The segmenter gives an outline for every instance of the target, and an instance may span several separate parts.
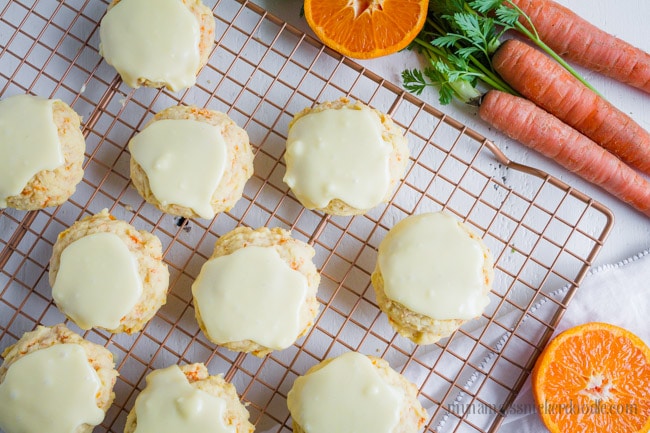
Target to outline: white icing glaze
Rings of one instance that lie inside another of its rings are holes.
[[[170,90],[175,91],[192,86],[196,80],[196,74],[200,64],[199,42],[200,38],[200,26],[197,19],[180,0],[122,0],[109,10],[101,21],[100,30],[100,53],[121,75],[126,84],[137,89],[144,79],[154,82],[165,82]]]
[[[61,255],[59,268],[53,288],[53,297],[57,305],[83,329],[89,329],[96,326],[110,329],[118,327],[121,319],[134,308],[143,291],[142,283],[138,270],[138,262],[134,255],[117,235],[112,233],[95,233],[81,238],[73,242],[64,249]]]
[[[484,292],[484,279],[483,268],[485,260],[481,246],[477,240],[471,238],[456,219],[442,212],[409,216],[394,226],[380,244],[377,263],[384,280],[384,291],[389,298],[405,306],[411,310],[435,319],[469,319],[479,316],[489,302],[489,297]]]
[[[169,367],[151,372],[146,378],[147,387],[137,396],[135,407],[137,422],[135,433],[177,433],[181,432],[204,433],[236,433],[234,425],[227,426],[225,422],[226,402],[222,399],[192,386],[178,366],[174,365]]]
[[[401,390],[387,383],[379,374],[369,358],[356,352],[348,352],[334,359],[319,370],[297,378],[288,395],[288,406],[294,420],[308,433],[352,432],[357,433],[392,433],[399,422],[403,396]]]
[[[19,194],[35,174],[42,170],[52,170],[64,164],[64,156],[61,149],[61,144],[53,117],[53,101],[51,100],[29,95],[16,95],[0,101],[0,209],[7,206],[6,198]]]
[[[37,350],[21,357],[11,365],[0,387],[0,430],[9,433],[71,433],[81,424],[97,425],[104,419],[104,412],[97,406],[96,395],[102,384],[96,372],[89,363],[84,349],[79,344],[57,344],[46,348]]]
[[[190,208],[203,218],[210,219],[214,217],[215,213],[211,205],[212,196],[217,188],[225,172],[227,153],[226,143],[219,127],[195,120],[181,120],[165,119],[154,122],[145,128],[130,141],[129,148],[132,156],[140,165],[147,175],[152,192],[163,205],[174,204]]]
[[[360,209],[369,209],[380,203],[385,197],[390,186],[389,157],[392,151],[392,146],[383,140],[381,120],[369,109],[358,110],[349,108],[342,108],[310,113],[296,120],[289,131],[286,147],[285,158],[287,169],[284,180],[305,207],[312,209],[325,207],[333,199],[339,199],[351,206]]]
[[[212,340],[218,343],[249,340],[273,349],[280,350],[290,346],[301,332],[299,319],[302,306],[306,299],[308,286],[306,277],[288,265],[273,247],[247,246],[228,255],[211,259],[204,264],[198,277],[192,286],[192,291],[207,332]]]

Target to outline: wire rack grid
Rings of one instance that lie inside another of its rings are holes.
[[[426,432],[495,432],[570,299],[609,233],[614,218],[606,208],[551,176],[508,160],[491,141],[353,62],[323,47],[320,43],[247,1],[209,0],[217,25],[216,46],[196,85],[184,92],[128,88],[98,54],[98,26],[108,3],[95,0],[11,0],[0,8],[0,96],[29,93],[66,100],[84,119],[83,129],[87,144],[84,179],[68,203],[36,212],[0,210],[0,347],[4,349],[38,324],[51,325],[64,322],[87,338],[111,350],[120,374],[115,387],[116,399],[97,432],[120,432],[149,371],[170,365],[203,361],[213,375],[221,373],[236,386],[259,433],[292,431],[285,397],[295,378],[320,360],[351,350],[382,357],[418,386],[420,400],[429,413]],[[190,286],[219,236],[240,225],[284,227],[314,246],[321,279],[318,296],[322,309],[312,330],[293,346],[260,359],[215,347],[202,335],[194,318]],[[482,236],[495,257],[496,273],[490,304],[482,317],[468,323],[450,337],[434,345],[418,346],[396,335],[377,306],[369,277],[374,268],[377,246],[390,227],[409,214],[443,209],[455,215]],[[344,96],[361,101],[387,113],[405,130],[411,153],[408,169],[392,200],[361,217],[332,217],[303,209],[282,181],[285,167],[282,158],[288,123],[295,113],[314,104]],[[94,330],[82,332],[64,317],[53,304],[47,276],[49,259],[57,234],[82,217],[105,209],[141,229],[149,230],[161,239],[171,276],[167,303],[141,333],[129,336]],[[129,184],[128,140],[158,111],[175,104],[192,104],[224,111],[247,130],[255,151],[255,172],[236,207],[212,220],[182,220],[163,214],[144,202]],[[558,298],[553,292],[569,286],[567,294]]]

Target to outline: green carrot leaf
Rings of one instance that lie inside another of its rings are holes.
[[[456,95],[453,89],[450,85],[446,77],[446,67],[443,62],[439,61],[432,64],[431,68],[425,68],[425,75],[432,84],[438,88],[439,96],[439,101],[442,105],[446,105],[450,103]]]
[[[431,43],[432,45],[440,47],[452,47],[458,43],[459,41],[463,39],[463,36],[457,34],[449,33],[443,36],[439,36],[432,40]]]
[[[469,7],[475,10],[480,13],[485,15],[494,10],[502,4],[504,0],[474,0],[467,2]]]
[[[503,25],[513,28],[520,18],[521,14],[517,9],[509,7],[505,5],[501,5],[495,9],[495,14],[499,22]]]
[[[427,61],[428,65],[421,70],[406,70],[402,75],[405,89],[419,95],[429,86],[435,86],[439,91],[441,104],[447,104],[455,98],[467,103],[472,103],[480,94],[476,88],[479,83],[510,94],[518,95],[493,69],[491,62],[491,56],[498,48],[505,33],[514,30],[525,35],[591,88],[594,89],[556,54],[540,40],[535,30],[530,31],[519,21],[522,17],[530,23],[530,19],[510,0],[430,0],[428,17],[424,27],[409,47],[418,51]]]
[[[464,59],[468,59],[470,57],[474,55],[481,54],[483,53],[482,50],[475,46],[467,46],[469,47],[464,47],[457,50],[456,52],[457,56]]]
[[[439,91],[439,101],[441,105],[445,105],[450,104],[456,94],[454,92],[450,85],[444,84],[440,86]]]
[[[483,36],[481,27],[479,23],[478,16],[474,14],[464,13],[455,13],[453,16],[453,21],[457,28],[461,30],[465,35],[469,39],[473,41],[481,41]]]
[[[433,0],[435,1],[430,1],[429,6],[430,10],[435,14],[439,15],[446,14],[451,14],[464,11],[466,2],[463,0]]]
[[[408,91],[417,95],[421,94],[427,86],[432,84],[426,82],[423,75],[423,72],[417,69],[407,70],[402,71],[402,77],[404,88]]]

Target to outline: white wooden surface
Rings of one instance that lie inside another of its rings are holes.
[[[596,260],[595,265],[619,262],[650,247],[650,219],[614,198],[602,190],[582,180],[562,167],[501,134],[491,129],[479,119],[475,109],[456,104],[441,106],[437,103],[438,95],[434,89],[421,96],[424,100],[496,142],[512,160],[540,168],[561,179],[609,207],[615,213],[615,223],[613,231]],[[597,26],[634,45],[650,52],[650,27],[646,24],[650,16],[650,0],[620,0],[616,2],[601,0],[557,0]],[[623,111],[627,113],[646,129],[650,130],[650,95],[592,72],[576,67],[602,94]],[[358,62],[370,70],[397,84],[401,83],[400,75],[403,69],[418,66],[421,60],[416,53],[405,51],[381,58]],[[286,21],[313,35],[304,18],[300,16],[302,0],[253,0]]]

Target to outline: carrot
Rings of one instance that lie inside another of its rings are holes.
[[[496,90],[489,90],[483,98],[479,110],[480,117],[511,138],[535,150],[586,180],[602,188],[646,215],[650,217],[650,183],[644,177],[590,139],[526,99]]]
[[[569,9],[551,0],[510,0],[524,12],[530,18],[530,22],[520,16],[520,21],[528,30],[532,32],[531,22],[541,39],[553,50],[567,59],[575,63],[650,93],[650,54],[602,30],[579,16]]]
[[[650,175],[650,134],[639,125],[629,116],[589,89],[553,60],[540,51],[519,40],[512,39],[503,43],[492,58],[493,67],[506,82],[520,94],[546,110],[616,155],[629,164]]]

